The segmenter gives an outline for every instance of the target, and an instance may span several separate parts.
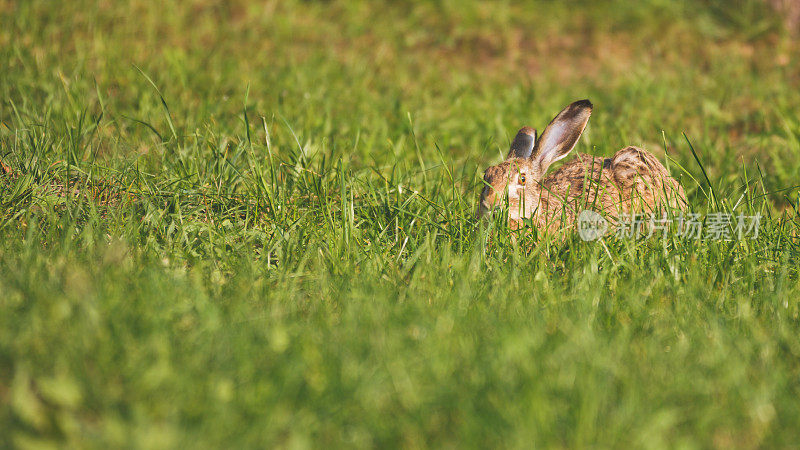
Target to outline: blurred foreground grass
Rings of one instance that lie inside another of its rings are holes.
[[[797,45],[761,2],[645,2],[496,3],[422,2],[403,4],[328,2],[94,2],[1,1],[0,78],[0,261],[0,446],[155,447],[371,446],[728,447],[790,446],[800,440],[800,371],[797,186],[800,182],[800,62]],[[682,239],[585,242],[513,239],[500,223],[478,226],[473,217],[481,170],[504,155],[512,135],[524,124],[541,128],[564,104],[590,97],[597,107],[577,151],[608,155],[627,144],[641,145],[662,157],[687,190],[693,211],[764,215],[758,239],[726,242]],[[698,153],[707,182],[682,133]]]

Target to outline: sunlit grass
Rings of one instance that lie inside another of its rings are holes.
[[[154,9],[148,2],[75,2],[60,6],[34,1],[0,5],[3,14],[0,122],[0,413],[0,446],[155,447],[373,446],[718,447],[790,446],[798,440],[799,319],[800,131],[797,49],[772,13],[751,2],[720,15],[718,2],[593,5],[420,3],[414,6],[276,2],[219,6],[200,1]],[[480,223],[474,218],[483,169],[503,156],[515,131],[524,124],[541,128],[568,101],[589,97],[597,107],[576,151],[608,156],[626,145],[641,145],[658,155],[687,191],[690,212],[763,215],[757,239],[613,238],[584,243],[576,234],[549,236],[532,230],[510,231],[500,217]]]

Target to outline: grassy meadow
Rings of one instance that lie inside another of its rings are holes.
[[[0,448],[317,448],[321,447],[704,448],[793,447],[800,435],[800,42],[760,0],[459,3],[455,1],[373,2],[80,0],[64,2],[0,0]],[[484,168],[502,160],[516,131],[525,124],[541,129],[563,106],[582,97],[593,100],[595,111],[575,151],[606,156],[627,145],[640,145],[658,156],[685,188],[691,212],[762,215],[757,239],[605,239],[594,242],[512,232],[498,219],[481,224],[474,218]]]

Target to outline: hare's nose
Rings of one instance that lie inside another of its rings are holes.
[[[485,201],[481,201],[479,205],[476,212],[476,218],[478,219],[482,219],[487,217],[491,210],[491,205],[487,204]]]
[[[481,195],[481,203],[489,204],[490,205],[493,203],[495,195],[495,191],[493,187],[489,185],[485,185],[482,190]]]

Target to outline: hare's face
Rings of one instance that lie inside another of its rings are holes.
[[[479,215],[483,216],[495,209],[508,206],[508,220],[510,224],[519,225],[523,219],[531,217],[535,209],[540,189],[538,185],[542,177],[536,167],[529,160],[513,158],[495,166],[489,167],[484,174],[484,187],[481,194],[479,209]]]
[[[508,205],[508,224],[515,228],[521,225],[522,219],[532,217],[536,212],[541,191],[541,181],[552,163],[565,157],[572,149],[585,128],[592,110],[592,104],[587,100],[582,100],[573,103],[560,112],[550,123],[538,139],[535,129],[527,127],[521,128],[512,143],[508,155],[503,163],[488,168],[484,174],[484,187],[481,194],[478,215],[483,216],[489,211],[502,206]]]

